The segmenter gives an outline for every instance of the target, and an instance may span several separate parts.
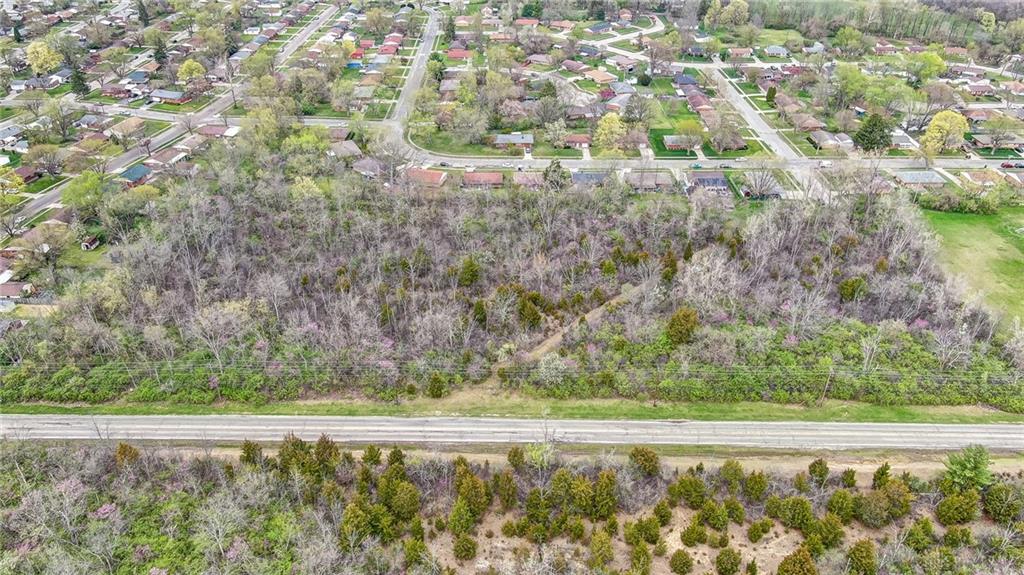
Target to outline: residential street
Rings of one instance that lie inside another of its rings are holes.
[[[601,421],[442,417],[429,418],[225,415],[221,416],[114,416],[4,415],[0,420],[0,438],[34,440],[127,440],[237,442],[244,440],[277,441],[290,432],[306,440],[316,440],[323,432],[340,441],[351,443],[482,444],[523,443],[547,440],[575,444],[618,445],[645,444],[682,445],[706,445],[782,449],[900,449],[947,450],[978,443],[994,450],[1024,450],[1024,436],[1019,425],[875,424],[795,422]]]

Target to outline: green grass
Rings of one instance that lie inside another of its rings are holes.
[[[24,192],[33,194],[41,192],[68,179],[63,176],[46,175],[24,186]]]
[[[533,150],[533,156],[539,158],[563,158],[578,159],[583,157],[583,151],[573,148],[557,149],[547,142],[540,141],[536,141]]]
[[[144,133],[145,137],[150,137],[170,127],[170,122],[155,120],[150,120],[146,119],[144,126]]]
[[[90,102],[105,104],[116,104],[119,100],[112,97],[102,95],[101,90],[94,90],[79,99]]]
[[[791,29],[763,29],[758,37],[757,44],[762,46],[775,45],[784,45],[791,40],[795,40],[800,42],[804,42],[804,37],[799,31]]]
[[[651,129],[649,132],[649,139],[650,145],[656,157],[675,158],[694,158],[698,156],[694,150],[669,150],[664,146],[663,136],[675,134],[675,130],[671,129]]]
[[[70,92],[72,88],[70,83],[66,83],[55,88],[47,90],[47,94],[53,97],[57,97],[62,96]]]
[[[183,104],[171,104],[163,103],[155,104],[149,108],[158,111],[173,113],[186,113],[199,111],[213,100],[213,96],[201,96]]]
[[[20,113],[20,109],[13,108],[9,107],[0,107],[0,121],[2,121],[15,116]]]
[[[940,237],[942,248],[940,252],[940,258],[948,270],[964,277],[970,287],[983,293],[987,303],[1005,315],[1007,320],[1017,317],[1024,318],[1024,232],[1019,231],[1024,227],[1024,208],[1006,208],[993,215],[980,215],[925,211],[925,218]]]
[[[483,144],[465,144],[455,141],[451,133],[439,131],[435,131],[429,134],[414,134],[411,141],[425,149],[449,155],[505,157],[521,157],[523,153],[519,150],[505,150],[496,148]]]
[[[20,153],[14,152],[4,152],[0,154],[0,155],[4,155],[10,158],[10,162],[5,166],[13,169],[18,167],[21,165],[22,157]]]
[[[749,156],[761,153],[764,149],[760,142],[753,140],[747,139],[747,148],[739,150],[730,150],[719,153],[714,150],[706,140],[701,149],[705,155],[710,158],[733,158]]]
[[[481,401],[478,396],[462,397],[459,393],[442,400],[416,399],[398,404],[359,400],[322,402],[280,402],[258,405],[231,403],[212,405],[194,405],[159,403],[119,403],[91,405],[11,404],[0,407],[0,413],[15,414],[166,415],[210,415],[233,414],[353,416],[477,416],[568,419],[744,421],[875,422],[916,423],[1024,423],[1024,416],[972,407],[877,406],[864,403],[828,401],[824,405],[811,407],[752,402],[727,404],[715,403],[682,403],[660,402],[656,404],[625,400],[542,400],[513,395],[505,396],[490,395]]]

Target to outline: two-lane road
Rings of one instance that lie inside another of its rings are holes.
[[[272,416],[234,415],[190,416],[79,416],[57,415],[0,415],[0,440],[114,440],[236,443],[246,439],[265,442],[278,441],[289,432],[311,441],[324,433],[339,441],[350,443],[417,444],[498,444],[538,442],[545,439],[572,444],[625,445],[706,445],[753,448],[846,450],[875,449],[952,450],[972,444],[982,444],[993,450],[1024,452],[1024,426],[1011,424],[971,425],[784,422],[618,421],[440,417],[413,418],[391,417]]]

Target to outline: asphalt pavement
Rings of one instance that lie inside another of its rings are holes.
[[[152,416],[0,415],[0,437],[4,440],[131,440],[136,441],[236,443],[246,439],[274,443],[290,432],[308,441],[325,434],[345,443],[440,445],[453,444],[514,444],[546,440],[571,444],[620,445],[698,445],[751,448],[848,450],[855,449],[953,450],[977,443],[994,450],[1024,452],[1024,426],[1009,424],[982,425],[786,422],[622,421],[517,419],[501,418],[433,417],[426,418],[222,415],[196,416],[180,415]]]

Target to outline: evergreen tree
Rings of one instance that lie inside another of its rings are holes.
[[[158,37],[154,48],[153,57],[156,62],[163,65],[167,62],[168,57],[166,51],[166,46],[164,41],[162,37]]]
[[[144,27],[148,27],[150,24],[150,17],[148,13],[148,10],[143,0],[137,0],[136,5],[140,21]]]
[[[21,43],[23,40],[20,30],[20,25],[16,23],[13,27],[13,38],[16,43]]]
[[[774,105],[775,100],[777,93],[777,88],[774,86],[770,86],[767,91],[766,96],[766,102],[769,104]]]
[[[545,169],[543,174],[545,183],[552,191],[565,191],[571,184],[571,175],[568,170],[562,168],[560,162],[556,159],[551,162]]]
[[[86,82],[84,73],[78,65],[75,65],[72,70],[70,81],[71,90],[76,94],[80,96],[85,96],[90,91]]]
[[[855,134],[853,138],[856,144],[863,149],[868,151],[883,150],[888,148],[891,144],[891,137],[890,128],[887,121],[879,114],[873,112],[863,123],[860,128]]]

